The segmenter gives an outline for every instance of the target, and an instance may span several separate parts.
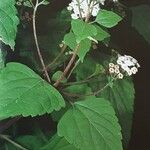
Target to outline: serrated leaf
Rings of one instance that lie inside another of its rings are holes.
[[[82,63],[86,55],[90,49],[91,45],[91,41],[89,39],[85,39],[81,41],[80,44],[79,49],[77,54],[79,57],[81,61]],[[70,49],[74,50],[76,48],[77,44],[75,34],[73,32],[69,32],[71,33],[66,34],[64,38],[64,43],[70,47]]]
[[[97,16],[95,21],[101,25],[108,28],[111,28],[117,25],[122,19],[120,16],[115,13],[111,11],[108,11],[103,9],[101,10],[100,10]]]
[[[2,38],[0,38],[4,43],[8,45],[13,49],[14,49],[15,43],[16,34],[17,30],[17,26],[19,23],[19,21],[17,15],[17,11],[14,5],[15,5],[16,1],[14,0],[7,0],[3,1],[1,0],[0,3],[0,37]]]
[[[96,29],[97,29],[97,33],[96,36],[93,37],[99,41],[103,41],[105,39],[110,37],[110,34],[105,31],[100,27],[97,25],[95,25]]]
[[[120,126],[119,127],[118,121],[115,115],[113,108],[108,101],[105,100],[100,98],[90,98],[83,101],[77,102],[76,102],[71,109],[67,111],[58,124],[58,135],[60,136],[64,136],[67,141],[72,144],[78,148],[82,150],[100,150],[98,149],[107,150],[122,150]]]
[[[46,113],[50,113],[54,110],[59,110],[60,108],[65,106],[65,103],[62,96],[61,95],[58,91],[39,76],[36,73],[26,66],[22,64],[16,63],[8,63],[6,67],[0,72],[0,118],[7,117],[12,117],[20,115],[27,116],[31,115],[32,116],[42,115],[42,114]]]
[[[55,135],[54,136],[50,141],[50,143],[49,143],[40,149],[41,150],[77,150],[74,146],[68,143],[65,139],[66,138],[59,137],[57,134]]]
[[[112,87],[109,87],[102,91],[100,96],[104,98],[109,100],[113,106],[115,110],[121,126],[122,130],[124,145],[127,146],[130,139],[131,130],[132,124],[133,106],[134,102],[134,93],[135,95],[134,86],[132,80],[126,79],[122,79],[124,80],[118,80],[115,82],[114,82]]]
[[[71,24],[72,26],[72,30],[76,37],[76,42],[79,43],[83,40],[91,36],[91,37],[96,35],[97,33],[97,31],[95,27],[94,26],[94,25],[89,24],[81,20],[77,19],[76,20],[72,20]]]

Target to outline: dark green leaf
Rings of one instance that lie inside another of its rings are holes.
[[[134,94],[135,94],[133,82],[131,80],[127,79],[122,79],[124,80],[118,80],[114,83],[112,87],[109,87],[102,91],[101,93],[101,97],[102,97],[109,100],[112,104],[115,110],[122,128],[122,132],[123,136],[124,144],[125,145],[127,146],[128,142],[129,142],[131,130],[132,124],[133,107],[134,101]]]
[[[19,21],[17,15],[17,11],[14,5],[15,5],[16,1],[14,0],[7,0],[3,1],[1,0],[0,3],[0,38],[4,43],[9,45],[12,49],[14,49],[15,43],[16,34],[17,30],[17,26],[19,23]]]
[[[32,116],[41,115],[45,113],[50,113],[54,110],[59,110],[60,108],[65,106],[65,103],[62,96],[61,95],[57,90],[45,81],[33,71],[25,65],[17,63],[8,63],[6,67],[0,72],[0,118],[7,117],[12,117],[20,115],[27,116],[31,115]]]
[[[85,101],[76,102],[71,109],[69,109],[61,119],[58,124],[58,135],[60,136],[64,136],[67,141],[72,144],[78,148],[82,150],[100,150],[98,149],[107,150],[122,150],[121,137],[121,129],[118,123],[118,121],[115,115],[113,108],[108,101],[105,100],[100,98],[91,98],[84,100]]]

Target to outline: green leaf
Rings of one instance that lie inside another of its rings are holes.
[[[80,44],[79,50],[77,54],[81,61],[82,63],[88,51],[90,50],[91,46],[91,41],[89,39],[85,39],[81,41]],[[77,44],[75,34],[73,32],[69,32],[71,33],[66,34],[64,38],[64,43],[70,47],[70,49],[74,50],[76,48]]]
[[[17,30],[17,26],[19,23],[19,21],[17,15],[17,11],[14,5],[15,5],[16,1],[14,0],[7,0],[3,1],[1,0],[0,3],[0,38],[4,43],[8,45],[13,49],[14,49],[15,43],[16,34]]]
[[[79,43],[83,40],[89,37],[95,36],[97,33],[97,31],[95,27],[94,26],[94,25],[89,24],[81,20],[77,19],[76,20],[72,20],[71,24],[72,26],[72,30],[74,33],[75,34],[77,43]]]
[[[122,80],[118,80],[115,82],[114,83],[112,87],[109,87],[102,91],[100,96],[104,98],[109,100],[113,106],[115,110],[121,126],[122,130],[124,145],[128,146],[127,145],[130,139],[130,136],[132,124],[133,107],[134,101],[134,93],[135,95],[134,86],[132,80],[128,79],[124,79]]]
[[[117,25],[122,19],[120,16],[115,13],[111,11],[108,11],[103,9],[102,11],[101,9],[97,16],[95,21],[101,25],[108,28],[111,28]]]
[[[43,0],[42,3],[44,5],[48,5],[50,2],[47,0]]]
[[[93,37],[99,41],[103,41],[105,39],[110,37],[110,34],[105,31],[100,27],[97,25],[95,25],[96,29],[97,29],[97,33],[96,36]]]
[[[64,136],[67,141],[72,144],[78,148],[82,150],[100,150],[98,149],[107,150],[122,150],[120,126],[119,125],[112,106],[111,106],[109,102],[101,98],[91,98],[83,101],[77,102],[74,104],[72,108],[67,111],[58,124],[58,135],[60,136]]]
[[[85,95],[91,93],[92,93],[92,91],[90,87],[89,88],[87,84],[80,84],[82,85],[78,84],[80,85],[73,85],[69,86],[63,90],[66,92],[74,94]]]
[[[144,37],[146,41],[150,44],[150,6],[148,5],[141,5],[139,6],[131,7],[132,13],[132,26],[135,27],[136,30]]]
[[[54,73],[52,77],[53,82],[54,81],[57,81],[59,78],[60,80],[60,78],[63,74],[63,72],[62,71],[58,71]],[[62,81],[61,79],[61,83],[66,83],[67,81],[67,79],[65,77]]]
[[[74,146],[68,143],[65,139],[65,138],[60,137],[56,134],[50,141],[50,143],[49,143],[40,149],[41,150],[77,150]]]
[[[61,95],[58,91],[39,76],[36,73],[26,66],[22,64],[16,63],[8,63],[6,67],[0,72],[0,118],[7,117],[12,117],[20,115],[27,116],[31,115],[32,116],[41,115],[45,113],[50,113],[54,110],[60,110],[60,108],[65,106],[65,103],[62,96]]]

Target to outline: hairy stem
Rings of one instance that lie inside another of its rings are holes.
[[[58,87],[60,83],[64,78],[67,74],[71,67],[74,62],[77,55],[78,49],[79,51],[80,44],[77,44],[77,45],[71,58],[63,73],[61,77],[58,79],[54,85],[56,87]]]
[[[15,142],[8,138],[9,137],[5,135],[1,135],[0,133],[0,138],[5,140],[13,145],[21,150],[29,150],[25,148],[19,144]]]
[[[43,69],[48,82],[51,83],[51,82],[48,72],[47,72],[45,64],[40,50],[37,37],[36,24],[36,15],[37,9],[39,5],[38,0],[36,2],[35,8],[34,6],[33,17],[33,30],[35,42],[38,55]]]

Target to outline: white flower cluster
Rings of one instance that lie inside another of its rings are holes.
[[[72,19],[85,18],[89,13],[93,16],[95,17],[95,15],[96,17],[100,9],[100,5],[98,4],[100,4],[104,5],[105,1],[106,0],[72,0],[72,1],[67,8],[67,9],[73,13],[71,15]],[[119,0],[112,0],[113,2],[117,2]]]
[[[92,16],[96,16],[98,13],[100,9],[99,3],[96,2],[98,1],[84,0],[72,0],[72,1],[67,8],[67,9],[73,13],[71,15],[72,19],[85,18],[90,12]],[[100,0],[103,1],[105,0]]]
[[[138,69],[140,66],[137,60],[131,56],[125,55],[124,56],[118,55],[117,64],[115,65],[114,63],[110,63],[109,66],[109,73],[112,74],[118,75],[116,76],[120,79],[122,79],[124,75],[129,76],[130,76],[137,73],[138,71]]]
[[[120,79],[123,79],[124,76],[122,72],[121,74],[120,67],[119,65],[113,63],[109,63],[109,73],[114,75],[114,77],[116,77]]]

